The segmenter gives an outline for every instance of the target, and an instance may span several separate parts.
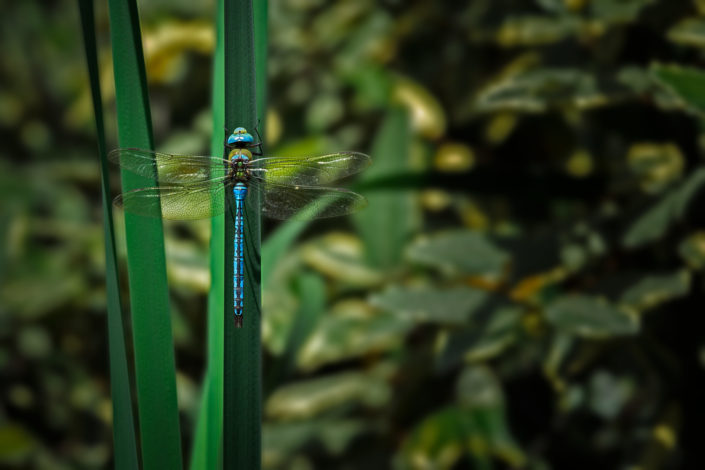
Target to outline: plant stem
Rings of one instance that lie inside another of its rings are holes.
[[[261,305],[260,300],[260,245],[261,229],[258,193],[250,192],[246,206],[244,228],[244,249],[245,271],[243,328],[236,328],[233,319],[233,284],[234,202],[232,194],[226,194],[227,212],[225,222],[225,295],[223,323],[225,336],[223,453],[224,468],[256,470],[261,468],[261,363],[260,340]],[[251,0],[225,0],[225,125],[229,130],[242,126],[253,132],[257,122],[255,84],[256,79],[254,49],[253,12]]]

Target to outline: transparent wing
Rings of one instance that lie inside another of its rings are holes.
[[[356,152],[342,152],[328,155],[304,157],[269,157],[253,160],[250,165],[250,172],[253,178],[273,183],[294,185],[315,186],[329,183],[361,171],[371,164],[370,156]]]
[[[114,201],[117,206],[122,207],[128,212],[144,216],[158,217],[161,210],[161,218],[168,219],[190,220],[213,217],[224,212],[225,208],[224,192],[227,186],[221,182],[214,186],[209,180],[198,184],[174,186],[165,186],[139,189],[120,194]]]
[[[200,182],[208,180],[215,185],[219,176],[221,180],[225,178],[228,161],[218,157],[210,156],[197,156],[175,155],[134,148],[119,148],[111,151],[108,155],[109,160],[124,169],[145,177],[154,178],[156,168],[158,177],[157,178],[158,183],[174,183],[183,184]]]
[[[252,191],[259,191],[262,195],[261,213],[273,219],[297,219],[302,220],[340,216],[355,212],[367,206],[367,200],[362,196],[346,189],[308,186],[292,186],[254,180],[250,180],[249,185]],[[247,200],[251,200],[249,194]]]

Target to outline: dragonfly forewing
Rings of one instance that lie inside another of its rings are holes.
[[[341,152],[333,154],[319,156],[299,157],[267,157],[254,160],[250,163],[250,173],[253,178],[270,183],[309,186],[315,186],[327,184],[359,172],[371,164],[370,156],[356,152]]]
[[[208,180],[222,179],[226,176],[228,161],[218,157],[210,156],[196,156],[176,155],[135,148],[120,148],[111,151],[108,155],[108,159],[122,168],[139,175],[149,178],[156,179],[159,185],[195,183]]]

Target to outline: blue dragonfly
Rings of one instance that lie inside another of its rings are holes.
[[[230,214],[235,227],[234,254],[234,317],[236,326],[241,327],[243,319],[244,263],[244,209],[250,199],[246,196],[251,190],[261,193],[261,213],[274,219],[331,217],[349,214],[366,206],[367,200],[357,193],[344,189],[321,186],[361,171],[370,164],[369,156],[356,152],[341,152],[327,155],[303,157],[261,157],[261,146],[245,128],[237,127],[224,142],[229,157],[175,155],[134,148],[120,148],[109,152],[108,159],[126,170],[150,178],[156,178],[157,186],[129,191],[116,197],[115,204],[134,214],[184,220],[213,217],[225,212],[225,191],[233,191],[234,205]]]

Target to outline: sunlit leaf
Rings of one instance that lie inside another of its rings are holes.
[[[334,307],[334,311],[323,316],[316,329],[307,339],[301,349],[297,359],[297,365],[304,371],[314,370],[326,364],[354,358],[373,352],[381,352],[396,348],[400,345],[406,332],[413,326],[412,322],[393,314],[375,314],[362,304],[347,302]]]
[[[410,246],[407,253],[408,259],[415,263],[439,269],[449,274],[462,275],[479,275],[494,278],[499,276],[508,260],[508,255],[496,246],[485,236],[477,232],[462,230],[456,230],[424,237],[419,239]]]
[[[696,232],[684,240],[680,245],[678,250],[680,255],[691,268],[699,270],[703,269],[705,266],[705,232]]]
[[[664,235],[674,222],[683,217],[693,197],[705,183],[705,169],[701,168],[691,173],[685,180],[676,187],[667,192],[638,217],[627,229],[622,239],[622,244],[629,248],[635,248],[658,239]]]
[[[458,287],[450,289],[422,288],[407,288],[393,285],[381,293],[374,295],[370,298],[371,304],[381,309],[418,322],[461,324],[467,322],[475,310],[479,307],[488,299],[488,295],[485,291],[464,287]]]
[[[557,328],[565,332],[585,337],[603,338],[612,336],[629,335],[637,333],[640,327],[638,318],[631,313],[611,304],[605,299],[583,295],[566,295],[548,305],[545,311],[546,319]]]
[[[602,90],[598,85],[597,77],[577,69],[552,69],[546,68],[533,70],[509,76],[493,83],[479,93],[475,104],[476,110],[481,112],[498,111],[516,111],[532,113],[544,112],[551,108],[568,106],[580,109],[588,109],[607,105],[611,99],[606,90]],[[618,88],[609,93],[620,92]],[[616,83],[611,86],[616,88]]]
[[[360,403],[369,407],[377,407],[387,402],[391,396],[391,391],[385,381],[368,374],[357,372],[345,372],[291,384],[279,388],[270,396],[265,406],[265,412],[268,417],[281,420],[302,419],[307,419],[320,414],[334,407],[356,403]]]
[[[620,298],[620,302],[641,311],[648,310],[673,299],[681,297],[689,293],[691,281],[691,275],[689,271],[685,270],[681,270],[673,273],[665,274],[655,274],[646,276],[641,280],[627,289]]]
[[[668,31],[668,38],[673,42],[684,45],[700,47],[705,47],[705,21],[701,18],[688,18],[678,23]]]

